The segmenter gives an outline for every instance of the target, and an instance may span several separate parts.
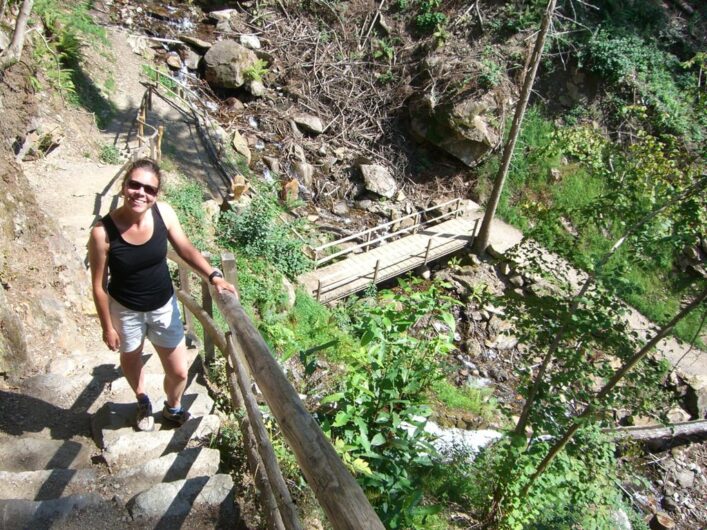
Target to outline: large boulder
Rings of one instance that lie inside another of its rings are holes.
[[[387,198],[392,198],[395,194],[397,190],[397,183],[386,167],[374,164],[363,164],[359,167],[367,190]]]
[[[205,65],[205,79],[213,88],[239,88],[246,82],[245,72],[256,65],[258,58],[253,51],[232,40],[224,40],[216,43],[208,50],[204,57]]]
[[[480,98],[473,97],[451,104],[437,105],[433,97],[428,95],[414,101],[409,108],[411,128],[414,134],[440,148],[470,167],[474,166],[499,143],[501,132],[499,128],[502,120],[503,99],[500,92],[488,92]]]

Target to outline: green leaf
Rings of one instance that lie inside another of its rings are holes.
[[[375,447],[382,445],[386,442],[385,438],[381,433],[377,433],[373,438],[371,441],[371,445]]]

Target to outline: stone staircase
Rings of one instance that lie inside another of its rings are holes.
[[[160,412],[164,398],[161,364],[154,350],[146,348],[146,383],[155,411],[155,432],[138,432],[134,429],[135,397],[116,364],[119,354],[107,351],[84,354],[50,364],[48,372],[28,378],[16,387],[0,389],[3,414],[0,420],[0,529],[83,528],[229,528],[239,526],[232,478],[219,472],[219,452],[207,446],[220,427],[220,418],[212,413],[213,403],[202,381],[199,358],[194,350],[189,350],[191,365],[188,386],[182,401],[193,417],[179,428],[163,421]]]

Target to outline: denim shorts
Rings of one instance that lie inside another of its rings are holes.
[[[109,296],[109,304],[112,323],[120,337],[120,352],[131,352],[137,349],[147,337],[154,346],[171,349],[177,347],[184,338],[184,332],[176,297],[172,296],[171,300],[162,307],[152,311],[142,312],[127,308]]]

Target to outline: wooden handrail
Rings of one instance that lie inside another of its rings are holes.
[[[262,337],[244,310],[236,296],[229,292],[218,293],[209,285],[211,296],[226,321],[235,340],[236,348],[246,360],[253,378],[260,389],[270,409],[295,456],[302,471],[334,530],[385,529],[360,487],[343,463],[318,424],[306,409],[299,396],[280,368]],[[176,295],[201,323],[213,321],[190,295],[180,289]],[[214,344],[218,347],[225,346],[224,352],[228,351],[227,339],[214,325],[204,325],[204,332],[211,334]],[[183,267],[190,267],[170,249],[168,257]]]
[[[318,246],[313,250],[320,251],[335,245],[359,238],[364,235],[393,225],[409,218],[415,217],[433,210],[445,207],[452,203],[457,203],[459,199],[453,199],[439,205],[429,207],[423,210],[417,211],[394,220],[386,222],[369,229],[364,230],[337,240]]]
[[[440,205],[407,215],[393,221],[387,222],[377,226],[315,248],[313,249],[316,258],[321,250],[367,235],[369,236],[364,242],[315,260],[315,268],[338,257],[344,256],[362,248],[368,249],[372,244],[379,243],[394,237],[411,232],[416,234],[419,228],[452,216],[457,216],[466,209],[458,206],[456,208],[438,216],[421,222],[421,214],[426,213],[428,211],[440,208],[453,202],[459,204],[459,199],[454,199]],[[404,220],[415,217],[416,221],[414,225],[400,229],[394,232],[383,235],[373,240],[370,239],[370,234],[385,227],[399,223]]]

